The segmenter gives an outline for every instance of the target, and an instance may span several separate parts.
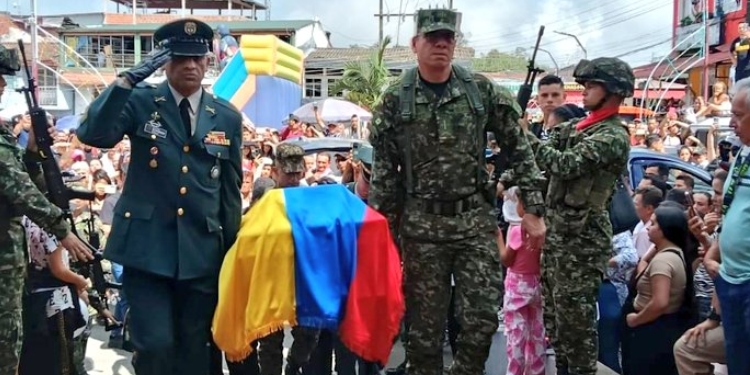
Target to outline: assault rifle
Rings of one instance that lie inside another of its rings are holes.
[[[545,26],[540,26],[540,27],[536,43],[527,67],[527,75],[523,85],[521,85],[517,94],[517,101],[521,108],[521,112],[525,113],[527,106],[532,94],[534,82],[537,74],[545,72],[544,70],[536,67],[535,62],[536,57],[544,31]]]
[[[101,265],[102,253],[99,248],[84,240],[77,232],[72,212],[70,208],[70,201],[76,199],[88,201],[92,201],[96,198],[94,192],[69,188],[65,183],[62,173],[52,151],[53,141],[50,135],[46,111],[39,106],[36,96],[37,87],[35,78],[31,74],[26,57],[23,41],[19,38],[18,43],[27,78],[27,87],[15,90],[24,94],[28,108],[35,139],[38,149],[38,154],[47,192],[47,198],[63,211],[64,217],[70,224],[72,233],[86,243],[94,256],[94,258],[90,263],[82,265],[84,269],[90,268],[93,286],[99,295],[98,306],[93,303],[96,298],[89,300],[98,312],[107,309],[106,303],[101,300],[101,296],[105,296],[107,288],[120,288],[119,284],[106,283]],[[86,277],[90,275],[82,275]]]

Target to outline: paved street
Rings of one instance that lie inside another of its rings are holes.
[[[86,367],[90,375],[104,374],[111,375],[135,375],[130,362],[131,354],[125,351],[108,349],[107,344],[108,333],[100,326],[94,326],[87,349]],[[493,339],[493,343],[485,375],[503,375],[507,366],[507,361],[505,353],[505,338],[500,328]],[[388,367],[395,367],[403,360],[404,352],[402,345],[398,342],[394,347]],[[554,361],[552,356],[548,362],[547,375],[554,375]],[[450,348],[446,347],[444,353],[444,363],[449,364],[452,360],[450,352]],[[291,343],[291,335],[287,334],[285,342],[285,353]],[[599,375],[616,374],[605,368],[600,368]],[[226,368],[224,374],[228,374]]]

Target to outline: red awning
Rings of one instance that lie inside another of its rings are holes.
[[[565,93],[566,95],[565,103],[570,103],[580,105],[582,104],[583,97],[582,92],[578,91],[568,91]]]
[[[646,90],[646,99],[658,99],[662,97],[662,93],[664,99],[682,99],[685,95],[684,89],[678,90],[669,90],[664,94],[665,90],[660,90],[656,88],[650,90]],[[636,89],[633,97],[637,99],[641,99],[643,95],[644,90]]]

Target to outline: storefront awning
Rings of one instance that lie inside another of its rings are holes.
[[[645,90],[646,94],[646,99],[657,99],[662,98],[662,94],[664,99],[682,99],[685,95],[684,89],[678,90],[667,90],[665,94],[665,90],[660,90],[657,88],[649,90]],[[635,90],[633,97],[637,99],[642,99],[644,92],[644,90]]]

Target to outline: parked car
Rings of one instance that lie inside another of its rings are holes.
[[[678,158],[674,153],[668,154],[640,148],[631,148],[628,165],[628,169],[631,188],[635,189],[644,177],[646,167],[653,164],[660,164],[670,169],[668,185],[674,185],[675,177],[680,173],[685,173],[694,178],[696,191],[712,191],[711,185],[712,175],[702,168],[685,162]],[[281,143],[288,143],[300,145],[304,149],[306,154],[312,154],[321,152],[338,153],[347,153],[351,151],[355,144],[368,143],[358,139],[334,138],[310,138],[300,137],[286,140]],[[492,155],[491,151],[487,148],[486,155]]]
[[[645,174],[645,169],[650,165],[655,164],[659,164],[668,168],[670,172],[668,176],[668,185],[673,186],[677,175],[681,173],[685,173],[693,177],[695,184],[694,190],[712,192],[711,181],[712,183],[712,175],[704,169],[698,166],[683,161],[675,155],[662,153],[646,149],[638,148],[632,148],[630,154],[628,165],[628,169],[631,188],[635,189],[643,178]]]
[[[281,143],[300,145],[305,151],[305,154],[312,154],[320,152],[339,153],[347,153],[351,151],[355,144],[368,144],[366,141],[358,139],[338,138],[329,137],[319,138],[296,137],[285,140]]]

